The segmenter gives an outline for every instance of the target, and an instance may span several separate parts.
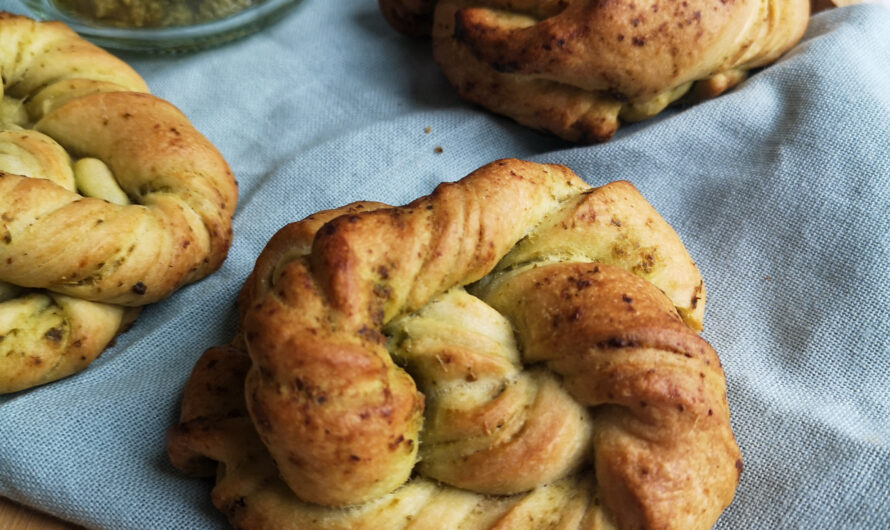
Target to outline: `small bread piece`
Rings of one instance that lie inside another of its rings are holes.
[[[262,252],[239,297],[240,331],[230,346],[209,350],[196,366],[186,387],[180,424],[168,431],[168,455],[175,466],[187,473],[217,475],[212,500],[237,528],[318,529],[391,528],[710,528],[733,497],[741,469],[740,454],[730,428],[724,375],[715,352],[695,331],[701,329],[705,295],[700,274],[677,235],[629,182],[616,182],[594,189],[565,167],[502,159],[401,208],[362,202],[315,215],[281,229]]]
[[[22,16],[0,13],[0,73],[3,79],[0,121],[0,393],[12,392],[65,377],[85,367],[100,354],[121,329],[135,318],[140,306],[163,299],[179,287],[202,278],[222,265],[231,241],[231,221],[237,197],[235,179],[221,155],[172,104],[148,94],[144,81],[125,63],[84,40],[60,22],[37,22]]]
[[[379,0],[382,13],[396,29],[410,35],[432,35],[434,58],[462,97],[527,126],[548,131],[570,141],[587,143],[607,141],[619,127],[619,122],[649,119],[692,89],[695,98],[714,97],[743,80],[750,70],[773,62],[801,38],[808,22],[809,4],[808,0],[690,0],[686,1],[642,0],[521,0]]]

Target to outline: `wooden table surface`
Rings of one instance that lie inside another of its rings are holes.
[[[81,527],[65,522],[48,515],[43,514],[29,508],[17,504],[0,496],[0,529],[7,530],[81,530]]]

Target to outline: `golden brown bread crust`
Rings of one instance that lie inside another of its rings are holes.
[[[36,22],[25,17],[0,12],[0,71],[3,81],[0,111],[0,354],[4,375],[0,380],[0,393],[14,391],[61,378],[87,366],[138,312],[136,308],[168,296],[175,289],[205,276],[220,267],[231,242],[231,222],[237,195],[235,181],[223,157],[174,106],[147,93],[144,81],[126,64],[83,39],[59,22]]]
[[[82,39],[61,22],[38,22],[22,16],[0,12],[0,23],[3,29],[3,37],[0,41],[4,94],[19,98],[32,97],[60,82],[68,81],[87,80],[100,83],[109,83],[127,91],[148,92],[147,86],[140,76],[123,61]]]
[[[698,97],[713,97],[741,81],[748,70],[771,63],[799,40],[808,22],[809,4],[806,0],[696,0],[687,2],[656,0],[635,1],[623,0],[441,0],[437,2],[407,2],[403,0],[380,0],[381,10],[397,30],[413,35],[432,29],[434,57],[462,97],[530,127],[546,130],[566,139],[584,143],[607,141],[618,128],[619,120],[636,121],[651,117],[685,94],[695,82],[699,86],[693,93]]]
[[[731,499],[739,473],[736,444],[729,433],[724,380],[718,357],[710,346],[684,325],[668,299],[646,281],[617,268],[605,265],[572,263],[522,270],[495,281],[479,295],[513,323],[527,363],[544,362],[563,379],[565,387],[578,402],[595,409],[593,444],[597,483],[611,486],[600,489],[605,502],[613,509],[620,526],[628,528],[708,528],[724,508],[717,499]]]
[[[261,254],[239,297],[242,331],[230,348],[210,350],[197,365],[187,386],[181,422],[169,432],[168,449],[172,463],[187,472],[211,472],[207,458],[221,463],[213,500],[236,526],[249,528],[436,528],[519,528],[532,516],[532,527],[595,528],[708,528],[731,501],[742,464],[730,427],[724,377],[716,354],[693,330],[700,328],[704,302],[701,278],[677,236],[628,182],[591,188],[564,166],[502,160],[485,166],[458,182],[440,185],[433,194],[396,209],[365,202],[322,213],[281,229]],[[218,391],[207,392],[207,380],[226,381]],[[213,370],[231,370],[240,375],[218,377]],[[232,405],[243,383],[244,404]]]

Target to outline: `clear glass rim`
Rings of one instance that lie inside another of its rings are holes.
[[[268,0],[225,18],[218,20],[189,25],[158,28],[126,28],[106,26],[84,20],[56,7],[52,0],[24,0],[24,4],[29,7],[34,15],[45,20],[59,20],[84,37],[103,46],[132,51],[184,51],[219,44],[248,34],[273,21],[277,15],[301,2],[301,0]]]

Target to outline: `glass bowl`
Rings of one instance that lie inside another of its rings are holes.
[[[62,7],[53,0],[22,0],[37,19],[62,21],[82,36],[103,47],[129,51],[154,52],[186,52],[217,45],[248,35],[279,19],[302,0],[267,0],[261,1],[227,17],[209,21],[177,26],[131,28],[97,21]]]

